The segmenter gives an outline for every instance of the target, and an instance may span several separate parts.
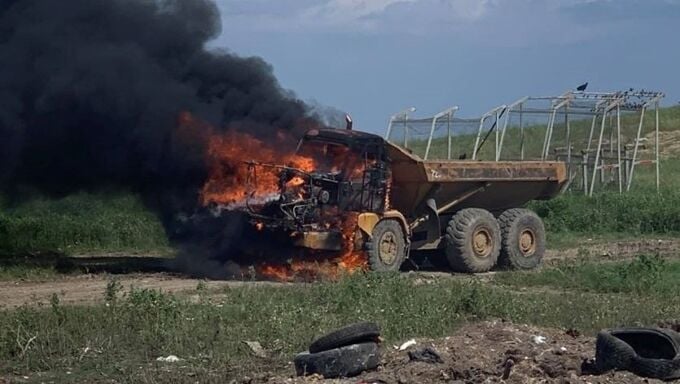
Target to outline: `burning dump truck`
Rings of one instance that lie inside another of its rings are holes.
[[[539,264],[545,251],[546,240],[543,222],[534,212],[520,208],[530,200],[551,198],[559,194],[567,179],[565,164],[561,162],[529,161],[423,160],[409,151],[377,135],[351,130],[351,122],[346,129],[315,128],[306,132],[300,141],[294,154],[285,157],[269,156],[279,162],[243,161],[239,194],[245,197],[226,208],[245,211],[253,227],[268,234],[271,239],[321,253],[325,251],[364,256],[370,269],[376,271],[397,271],[412,251],[428,250],[435,252],[456,271],[471,273],[488,271],[498,263],[520,269],[534,268]]]

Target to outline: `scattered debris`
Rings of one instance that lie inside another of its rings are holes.
[[[505,362],[503,366],[503,371],[502,378],[503,380],[507,380],[509,378],[512,368],[515,364],[515,363],[512,357],[508,357]]]
[[[254,356],[261,358],[267,358],[268,356],[267,352],[264,349],[259,342],[253,341],[243,341],[243,343],[247,345],[250,349]]]
[[[412,346],[416,345],[418,343],[414,340],[416,339],[411,339],[406,342],[400,345],[398,348],[399,351],[403,351],[407,349]]]
[[[181,361],[183,359],[181,359],[174,355],[170,355],[166,357],[162,357],[162,356],[157,358],[155,361],[172,363]]]
[[[535,344],[545,344],[547,339],[545,338],[547,337],[543,336],[537,335],[538,336],[533,336],[533,338],[532,339]]]
[[[433,364],[437,363],[438,364],[443,364],[444,362],[438,352],[433,348],[428,346],[428,347],[423,348],[413,351],[409,351],[408,354],[410,361],[415,361],[428,363]]]
[[[581,332],[574,328],[569,328],[565,333],[570,336],[574,338],[581,336]]]

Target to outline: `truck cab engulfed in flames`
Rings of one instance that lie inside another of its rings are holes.
[[[352,214],[370,212],[380,214],[387,208],[390,175],[384,139],[376,135],[349,130],[327,129],[314,129],[307,132],[299,142],[296,155],[314,160],[315,168],[310,171],[278,164],[247,162],[249,187],[256,189],[258,168],[276,169],[278,176],[278,193],[276,197],[267,201],[248,199],[246,203],[251,223],[260,229],[287,233],[295,245],[306,248],[321,250],[340,251],[343,247],[343,237],[347,238],[346,223]]]

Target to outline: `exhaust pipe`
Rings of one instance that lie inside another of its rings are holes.
[[[346,130],[352,130],[353,122],[351,116],[348,114],[347,113],[345,117],[346,123]]]

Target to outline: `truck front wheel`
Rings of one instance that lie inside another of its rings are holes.
[[[533,211],[526,209],[509,209],[502,213],[498,218],[502,236],[502,244],[499,264],[504,267],[518,269],[531,269],[535,268],[540,264],[546,248],[546,242],[544,225],[541,219]]]
[[[403,230],[400,224],[395,220],[386,219],[377,223],[373,229],[371,239],[365,243],[368,255],[369,266],[371,270],[381,272],[398,271],[406,257],[406,244]]]
[[[472,273],[487,272],[496,264],[500,251],[501,235],[498,223],[492,214],[486,210],[474,208],[467,208],[459,211],[453,216],[448,225],[445,237],[446,241],[446,255],[452,269],[459,272]]]

